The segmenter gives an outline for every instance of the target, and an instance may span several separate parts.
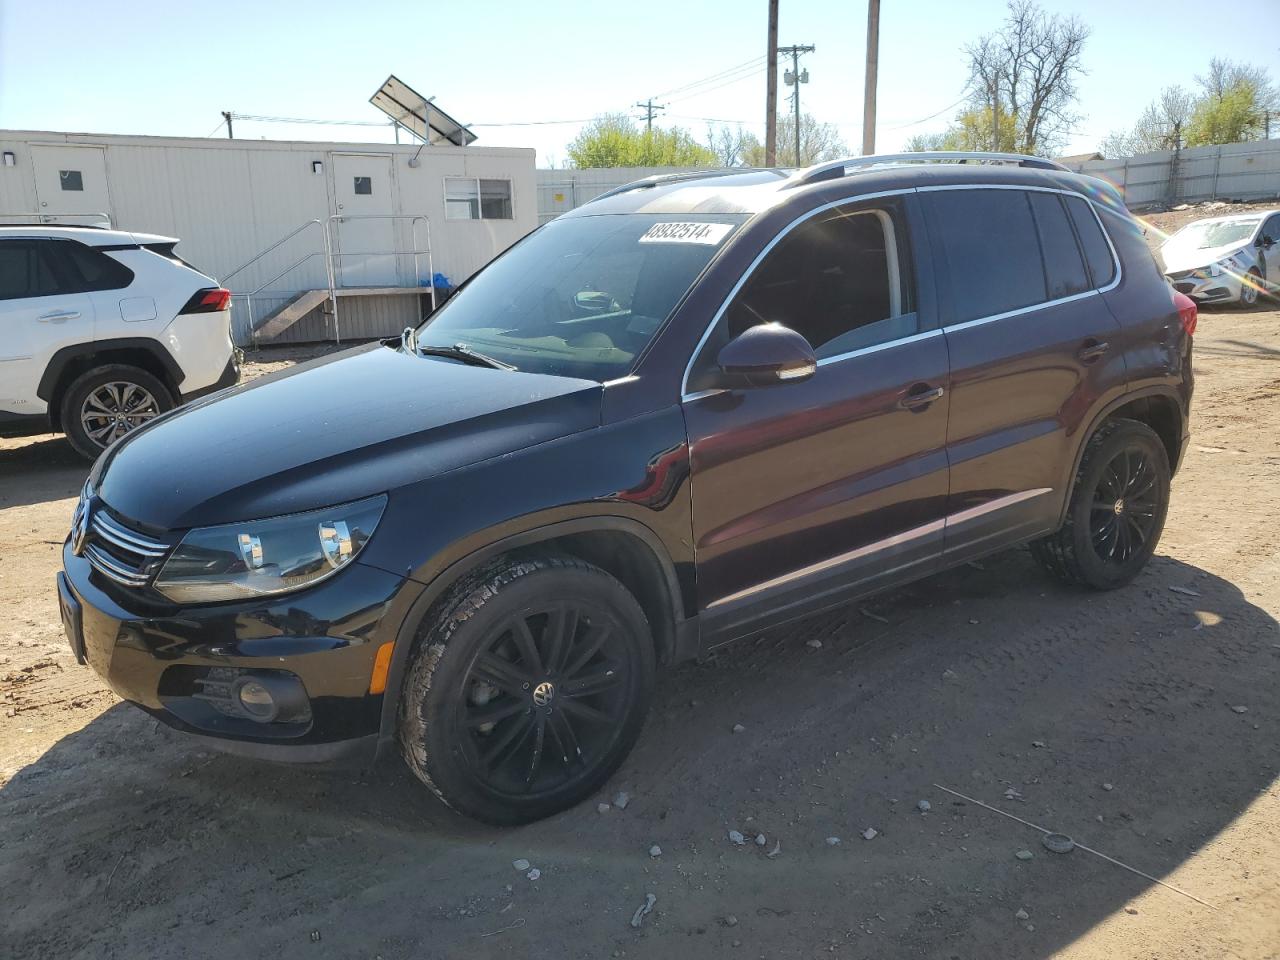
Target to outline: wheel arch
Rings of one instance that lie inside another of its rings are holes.
[[[546,524],[496,539],[450,564],[429,582],[411,606],[397,635],[381,713],[379,744],[386,744],[394,737],[399,700],[419,626],[448,595],[450,588],[488,563],[508,554],[537,549],[567,553],[606,570],[631,591],[649,620],[659,662],[670,663],[694,657],[697,652],[696,622],[683,619],[683,596],[673,562],[657,534],[638,521],[618,516],[592,516]]]
[[[83,343],[62,348],[53,355],[37,387],[37,396],[48,404],[50,422],[54,429],[61,430],[61,402],[65,392],[77,378],[96,367],[112,364],[125,364],[137,367],[157,377],[171,392],[175,402],[180,401],[179,385],[184,377],[181,367],[165,347],[153,339],[140,337],[136,338],[121,338]]]
[[[1058,523],[1064,522],[1071,498],[1071,492],[1089,441],[1103,424],[1112,419],[1119,418],[1136,420],[1149,426],[1159,437],[1168,455],[1171,473],[1178,469],[1186,431],[1185,420],[1178,395],[1170,388],[1155,387],[1133,393],[1126,393],[1114,399],[1095,415],[1087,430],[1081,434],[1064,488],[1066,492]]]

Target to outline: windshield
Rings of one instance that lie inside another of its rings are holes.
[[[1176,233],[1167,241],[1165,246],[1172,249],[1189,250],[1207,249],[1236,244],[1241,244],[1249,240],[1260,222],[1259,218],[1235,220],[1191,223]]]
[[[746,215],[658,215],[634,214],[576,217],[550,222],[487,267],[418,330],[419,347],[453,347],[460,344],[523,371],[606,381],[628,374],[636,358],[726,239],[746,219]]]

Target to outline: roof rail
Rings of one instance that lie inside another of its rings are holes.
[[[750,168],[726,168],[689,171],[667,174],[659,174],[633,181],[614,188],[588,201],[590,203],[624,193],[639,189],[649,189],[664,185],[683,181],[725,176],[753,172]]]
[[[917,152],[860,156],[831,161],[806,168],[797,172],[788,186],[799,186],[846,176],[848,168],[855,168],[916,162],[955,161],[959,163],[973,162],[1014,164],[1023,167],[1071,172],[1068,168],[1052,160],[1020,154],[991,152],[947,151],[923,151]]]

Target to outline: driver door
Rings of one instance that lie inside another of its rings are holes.
[[[1280,214],[1273,214],[1264,221],[1258,233],[1258,259],[1265,281],[1273,287],[1280,286]],[[1267,238],[1271,240],[1271,245],[1266,243]]]
[[[908,218],[914,198],[889,198],[816,211],[784,235],[735,291],[692,367],[683,407],[690,446],[693,533],[701,618],[710,646],[933,570],[941,550],[948,481],[946,451],[948,357],[944,338],[918,303]],[[806,336],[818,357],[817,371],[809,380],[743,389],[716,388],[716,358],[722,345],[753,324],[776,321]]]

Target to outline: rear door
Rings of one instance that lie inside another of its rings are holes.
[[[991,188],[935,189],[922,191],[940,275],[940,306],[950,358],[951,400],[947,440],[950,480],[946,542],[947,560],[956,561],[1052,530],[1069,491],[1061,488],[1089,412],[1103,393],[1123,387],[1126,376],[1119,339],[1120,327],[1097,291],[1093,275],[1109,283],[1114,279],[1114,264],[1100,262],[1092,271],[1081,250],[1066,201],[1085,203],[1053,191]]]
[[[340,285],[346,287],[398,286],[400,282],[395,242],[396,232],[395,221],[389,217],[396,211],[392,191],[392,160],[387,155],[332,154],[331,159],[334,181],[335,211],[338,215],[336,237],[337,277]]]
[[[897,197],[820,209],[778,240],[750,270],[719,315],[691,367],[683,407],[689,439],[695,560],[704,634],[714,643],[849,597],[860,590],[929,571],[939,553],[948,482],[944,444],[947,415],[945,343],[918,295],[911,238],[924,234],[908,197]],[[715,389],[715,360],[722,346],[751,325],[776,321],[806,336],[820,361],[814,376],[806,381],[749,389]]]
[[[39,208],[44,220],[63,225],[80,223],[103,225],[101,214],[110,217],[112,211],[106,171],[105,151],[100,146],[33,145],[31,149]]]
[[[0,243],[0,411],[20,415],[44,414],[48,405],[37,396],[36,390],[53,354],[63,346],[91,342],[94,337],[94,306],[90,295],[79,290],[63,272],[57,249],[64,241],[38,239],[2,239]]]

